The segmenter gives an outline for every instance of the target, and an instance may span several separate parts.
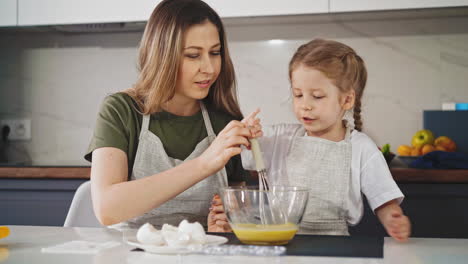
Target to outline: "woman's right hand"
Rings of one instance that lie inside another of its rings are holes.
[[[212,174],[223,168],[230,158],[241,153],[241,144],[247,147],[251,146],[248,138],[252,136],[250,130],[246,124],[239,121],[233,120],[221,131],[212,143],[198,158],[202,165],[203,169]]]

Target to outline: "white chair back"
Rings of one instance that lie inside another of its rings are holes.
[[[103,227],[98,220],[95,215],[93,208],[91,196],[91,185],[90,181],[86,181],[80,185],[76,191],[74,196],[63,227]]]

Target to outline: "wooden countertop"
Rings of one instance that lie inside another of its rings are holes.
[[[36,179],[40,178],[73,179],[89,179],[91,167],[46,167],[40,166],[38,167],[0,167],[0,178],[27,178]]]
[[[425,169],[401,168],[391,168],[392,175],[396,182],[401,183],[468,183],[468,170],[461,170],[457,169],[447,170]]]
[[[0,167],[0,178],[46,178],[69,179],[90,179],[90,167]],[[401,183],[468,183],[468,170],[429,170],[406,168],[391,168],[391,172],[396,182]]]

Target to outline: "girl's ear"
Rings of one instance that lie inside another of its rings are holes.
[[[356,91],[352,90],[349,92],[345,93],[343,97],[342,98],[342,106],[344,110],[349,110],[353,108],[355,103],[355,92]]]

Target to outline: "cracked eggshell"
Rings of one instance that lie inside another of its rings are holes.
[[[157,245],[160,246],[165,244],[165,241],[160,231],[159,231],[155,228],[150,223],[146,223],[139,228],[137,234],[137,239],[140,243],[145,244]]]

